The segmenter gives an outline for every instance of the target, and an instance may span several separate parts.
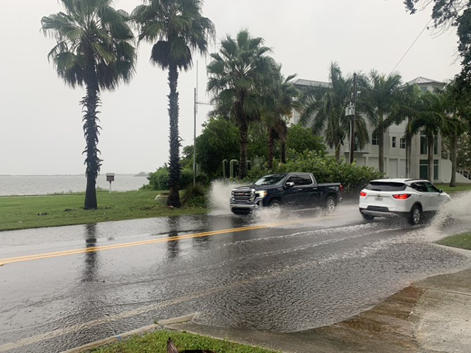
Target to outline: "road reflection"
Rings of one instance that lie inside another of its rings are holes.
[[[85,264],[82,278],[82,282],[92,282],[96,281],[97,277],[97,260],[98,252],[90,251],[85,254]],[[96,247],[97,241],[96,234],[97,228],[96,230],[97,224],[86,224],[85,227],[85,238],[86,248],[88,249]]]
[[[171,217],[167,218],[168,235],[169,239],[173,240],[167,242],[167,255],[168,259],[172,260],[178,257],[179,251],[179,240],[174,238],[178,237],[179,233],[178,230],[180,227],[180,217],[178,216],[176,217]]]

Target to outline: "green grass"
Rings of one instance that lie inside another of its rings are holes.
[[[174,209],[167,208],[164,202],[155,202],[155,196],[160,192],[152,190],[145,190],[122,192],[114,192],[110,193],[106,191],[97,190],[98,210],[83,210],[85,193],[60,194],[37,196],[26,196],[0,197],[0,231],[9,230],[70,225],[143,218],[196,214],[205,214],[207,210],[201,207]]]
[[[471,184],[459,184],[455,187],[450,187],[449,184],[435,184],[437,188],[441,189],[446,192],[449,193],[464,191],[471,191]]]
[[[462,249],[471,250],[471,232],[466,232],[468,233],[464,233],[451,236],[442,239],[437,242],[438,244]]]
[[[157,331],[144,335],[136,335],[125,341],[116,343],[93,350],[94,353],[145,353],[167,353],[166,345],[168,338],[171,337],[177,347],[180,351],[188,349],[205,349],[220,353],[273,353],[274,351],[218,340],[203,336],[185,333],[162,331]]]

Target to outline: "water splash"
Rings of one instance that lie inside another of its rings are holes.
[[[471,192],[461,192],[453,195],[451,201],[443,205],[438,213],[431,223],[430,226],[423,230],[428,241],[435,241],[447,236],[471,231]]]
[[[226,180],[216,180],[211,183],[209,195],[210,215],[218,215],[231,214],[230,206],[230,202],[231,190],[237,187],[242,186],[242,184]]]

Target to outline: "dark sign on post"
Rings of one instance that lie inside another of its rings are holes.
[[[111,184],[114,180],[115,174],[113,173],[107,173],[106,175],[106,179],[110,184],[110,194],[111,192]]]

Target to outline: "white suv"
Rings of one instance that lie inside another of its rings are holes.
[[[412,225],[420,224],[424,213],[434,213],[438,211],[441,204],[450,200],[450,196],[441,190],[436,188],[429,180],[407,179],[379,179],[373,180],[360,192],[359,203],[360,212],[365,220],[371,221],[376,217],[388,217],[405,216]]]

